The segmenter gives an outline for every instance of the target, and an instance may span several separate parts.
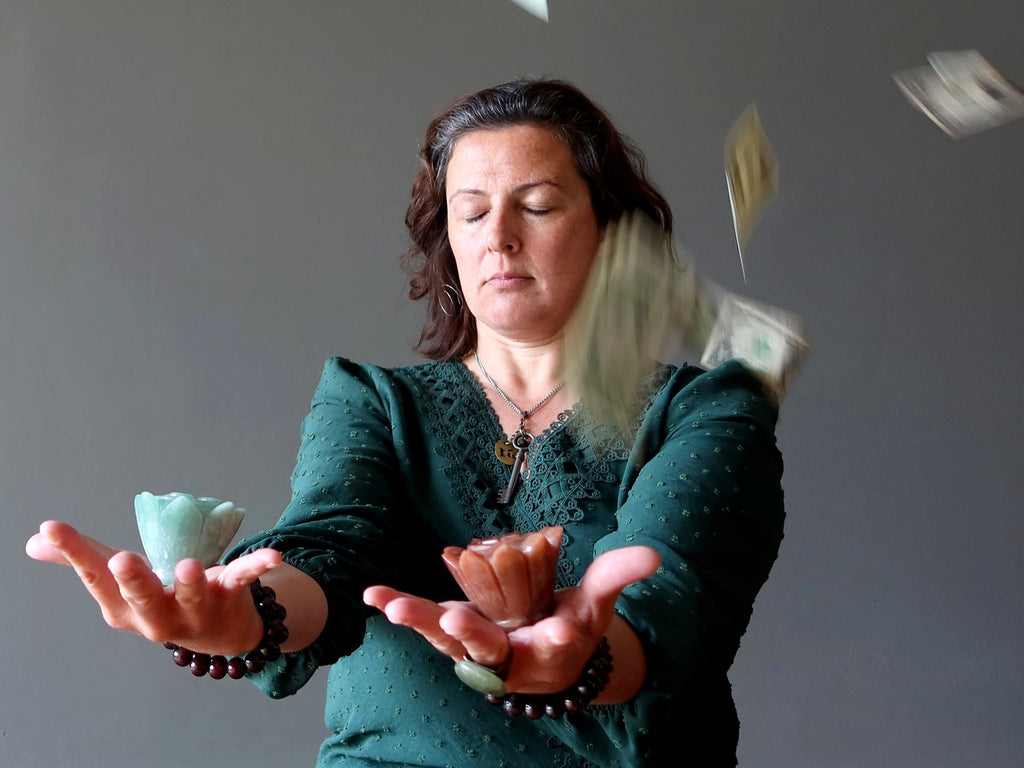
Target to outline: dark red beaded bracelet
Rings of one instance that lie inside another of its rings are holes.
[[[607,685],[613,668],[610,646],[606,638],[602,637],[593,654],[585,666],[578,680],[566,690],[552,694],[535,694],[509,693],[503,696],[485,695],[486,700],[491,704],[502,707],[506,714],[514,717],[524,714],[531,720],[536,720],[546,716],[557,720],[567,713],[578,712],[590,703]]]
[[[199,653],[169,642],[163,644],[172,651],[173,662],[180,667],[189,667],[194,676],[200,677],[208,673],[212,679],[220,679],[226,676],[235,679],[240,679],[248,672],[257,673],[263,670],[266,662],[272,662],[281,656],[280,646],[288,637],[288,631],[284,624],[286,609],[276,601],[276,594],[272,588],[263,586],[257,578],[249,587],[256,607],[263,621],[264,628],[263,637],[258,648],[242,657],[227,658],[223,656]]]

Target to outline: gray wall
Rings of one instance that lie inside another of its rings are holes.
[[[922,63],[928,51],[976,47],[1009,76],[1024,82],[1024,7],[1019,0],[553,1],[547,26],[505,0],[231,0],[0,0],[0,614],[3,618],[0,754],[1,766],[310,766],[320,738],[324,675],[289,702],[266,701],[249,684],[191,679],[158,647],[106,627],[69,571],[28,561],[22,544],[45,517],[67,518],[108,543],[138,549],[131,499],[140,490],[188,490],[230,498],[250,509],[242,535],[271,523],[284,506],[299,430],[323,358],[335,354],[385,364],[409,363],[421,310],[404,300],[402,221],[419,139],[428,118],[456,95],[521,74],[552,74],[576,81],[647,151],[651,169],[677,211],[680,234],[705,274],[726,286],[797,311],[807,319],[816,349],[785,405],[778,433],[787,462],[788,535],[773,577],[762,593],[732,675],[742,722],[740,762],[750,766],[1018,766],[1024,763],[1022,637],[1022,416],[1021,287],[1024,282],[1024,120],[954,143],[903,100],[889,73]],[[781,193],[748,246],[748,286],[740,278],[722,169],[721,143],[730,123],[754,100],[781,162]]]

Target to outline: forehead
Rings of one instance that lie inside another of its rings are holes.
[[[563,184],[577,180],[581,182],[571,150],[550,128],[527,124],[472,131],[460,137],[455,144],[449,161],[446,175],[449,186],[457,186],[474,179],[525,181],[550,180]]]

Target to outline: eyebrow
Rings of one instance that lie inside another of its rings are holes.
[[[552,186],[560,189],[564,187],[557,182],[549,180],[541,180],[528,182],[518,185],[510,191],[514,194],[519,194],[540,186]],[[456,197],[462,194],[477,196],[486,196],[487,193],[483,190],[472,188],[459,188],[452,193],[448,199],[449,203]]]

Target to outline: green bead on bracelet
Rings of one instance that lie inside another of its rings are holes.
[[[497,668],[490,668],[466,658],[455,663],[455,674],[468,687],[485,695],[486,699],[490,704],[502,707],[506,714],[514,717],[524,714],[530,719],[538,719],[546,716],[553,719],[560,719],[564,714],[578,712],[589,704],[607,686],[613,667],[609,641],[603,637],[575,683],[564,691],[551,694],[521,694],[509,692],[505,680],[511,660],[511,655]]]
[[[480,693],[495,696],[504,696],[508,691],[505,681],[492,669],[465,659],[455,663],[455,675],[468,687]]]

